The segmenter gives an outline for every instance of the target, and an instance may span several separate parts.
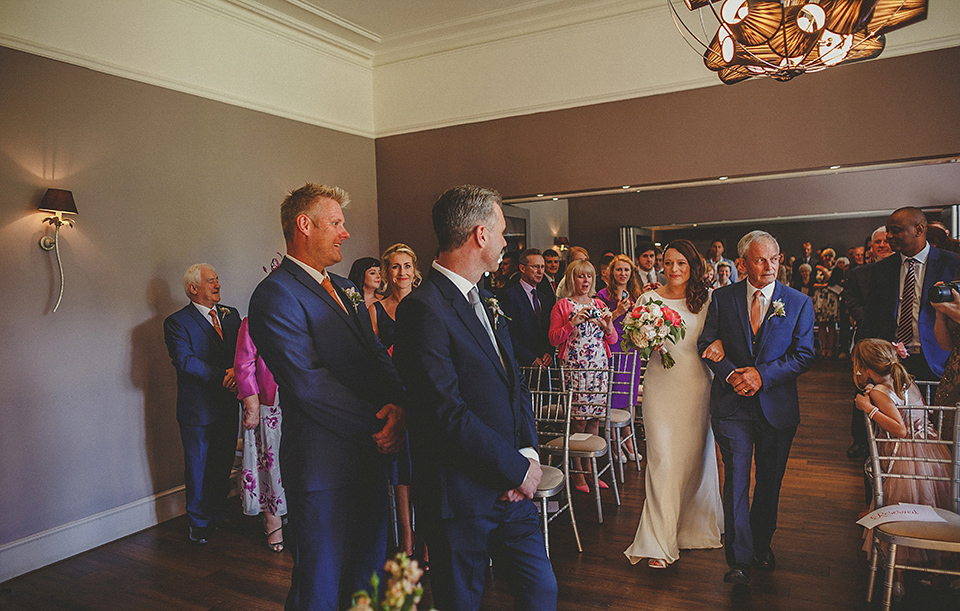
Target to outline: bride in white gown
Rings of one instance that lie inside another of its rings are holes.
[[[645,501],[634,542],[624,553],[633,565],[647,557],[650,568],[664,568],[678,559],[680,549],[721,548],[723,515],[713,434],[710,426],[709,403],[712,374],[697,352],[697,341],[706,318],[709,295],[703,280],[704,264],[694,245],[687,240],[675,240],[667,248],[663,257],[667,284],[640,296],[637,304],[657,299],[681,315],[686,329],[685,337],[676,344],[666,344],[676,363],[671,369],[664,369],[659,356],[653,356],[648,363],[643,384],[644,392],[642,408],[646,439],[647,466],[645,476]]]

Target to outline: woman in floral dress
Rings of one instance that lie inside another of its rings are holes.
[[[558,348],[558,358],[562,367],[599,369],[608,367],[611,353],[610,345],[617,343],[619,337],[612,321],[612,314],[601,299],[589,297],[594,294],[595,280],[595,269],[588,260],[580,260],[569,264],[565,274],[565,296],[557,302],[551,313],[549,341]],[[596,435],[599,429],[599,419],[605,416],[609,377],[606,373],[565,372],[565,382],[574,392],[571,430],[575,432],[586,432]],[[582,492],[590,492],[583,473],[576,473],[573,479],[574,488]],[[581,459],[574,459],[574,470],[583,471]],[[599,487],[606,488],[606,484],[601,481]]]
[[[234,365],[239,397],[243,404],[243,446],[241,492],[244,514],[254,516],[263,513],[264,527],[268,547],[275,552],[283,552],[282,517],[288,512],[280,474],[279,453],[281,434],[281,414],[277,399],[277,384],[258,353],[248,331],[248,319],[244,318],[239,329]]]

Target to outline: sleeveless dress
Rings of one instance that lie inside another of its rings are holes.
[[[884,481],[884,506],[902,503],[918,504],[947,509],[951,508],[949,481],[924,481],[892,478]],[[878,450],[882,456],[937,458],[951,461],[951,452],[947,446],[915,443],[895,437],[881,428],[878,437]],[[950,477],[949,462],[939,465],[931,463],[918,463],[907,461],[881,461],[881,469],[887,473]],[[915,439],[937,439],[937,433],[928,421],[926,410],[899,410],[904,423]],[[939,553],[903,546],[898,549],[897,559],[911,563],[929,563],[939,559]],[[896,406],[924,404],[919,389],[913,384],[907,391],[906,401],[899,398],[893,390],[884,384],[875,387],[887,394]],[[864,551],[870,552],[871,533],[868,529],[865,533]]]
[[[388,483],[395,485],[410,485],[412,477],[412,462],[409,450],[409,437],[407,433],[403,447],[388,469]],[[373,302],[376,314],[378,337],[381,343],[392,353],[396,324],[395,320],[388,314],[380,301]]]
[[[678,559],[680,549],[712,549],[721,547],[720,537],[723,529],[723,515],[713,433],[710,424],[709,405],[712,374],[701,358],[696,344],[706,318],[707,305],[696,315],[687,310],[685,299],[665,299],[651,290],[639,297],[637,304],[657,299],[680,314],[686,327],[686,336],[676,344],[666,344],[676,363],[671,369],[664,369],[660,357],[655,355],[649,360],[644,381],[643,411],[646,436],[645,500],[635,539],[624,553],[633,565],[645,558],[660,559],[670,564]]]
[[[561,365],[574,368],[606,368],[609,363],[602,329],[594,323],[584,322],[574,327],[567,341],[567,350]],[[566,387],[574,390],[572,414],[572,418],[601,417],[605,415],[606,394],[609,386],[609,376],[605,373],[585,373],[568,372],[564,374]],[[591,304],[586,305],[570,300],[573,305],[571,317],[582,309],[599,307],[603,303],[595,299]]]

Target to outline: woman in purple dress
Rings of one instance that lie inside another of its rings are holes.
[[[630,258],[620,253],[612,259],[608,266],[609,285],[597,293],[597,298],[601,299],[613,313],[613,324],[619,336],[623,336],[622,324],[625,316],[642,293],[642,288],[637,277],[635,266]],[[642,366],[638,359],[635,363],[634,392],[630,394],[614,394],[611,398],[611,408],[629,410],[631,401],[635,396],[635,390],[640,381]],[[626,441],[622,460],[635,461],[635,450],[632,437]],[[619,373],[614,376],[615,388],[622,388],[629,383],[629,373]]]

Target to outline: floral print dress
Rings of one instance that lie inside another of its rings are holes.
[[[243,437],[242,480],[241,479],[243,509],[245,515],[257,515],[264,512],[280,516],[285,515],[287,511],[278,458],[281,435],[281,412],[278,406],[260,405],[260,424],[252,430],[244,430]]]
[[[565,385],[574,391],[572,417],[582,419],[588,417],[605,417],[607,395],[609,383],[609,375],[605,372],[564,372]],[[602,328],[591,322],[583,322],[575,327],[567,341],[568,345],[566,355],[560,365],[575,368],[608,368],[608,360]],[[587,306],[570,300],[573,305],[571,317],[584,308],[598,308],[602,304],[595,301]]]

